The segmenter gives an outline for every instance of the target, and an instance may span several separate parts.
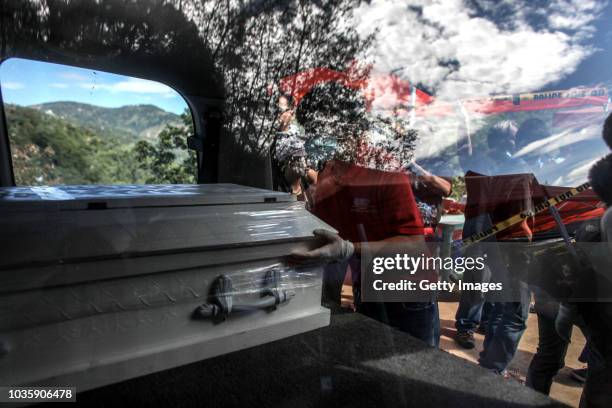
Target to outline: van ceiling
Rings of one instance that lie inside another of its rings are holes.
[[[186,18],[184,13],[168,2],[151,0],[110,0],[99,2],[94,0],[68,1],[47,0],[39,2],[0,2],[0,62],[12,56],[106,71],[165,83],[184,94],[214,99],[223,99],[223,82],[213,66],[210,50],[194,23]]]

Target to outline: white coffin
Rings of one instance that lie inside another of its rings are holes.
[[[330,228],[287,194],[228,184],[207,185],[30,187],[0,188],[0,385],[49,385],[74,386],[81,391],[260,344],[328,325],[329,311],[321,307],[321,268],[297,269],[286,264],[285,257],[291,250],[315,246],[312,229]],[[216,303],[209,298],[212,282],[222,275],[231,279],[233,310],[227,317],[198,317],[198,312]],[[272,272],[278,278],[274,290],[289,299],[267,309],[242,310],[238,306],[284,298],[270,296],[270,283],[265,280]]]

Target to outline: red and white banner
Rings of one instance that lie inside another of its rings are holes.
[[[347,71],[339,71],[322,67],[309,69],[281,79],[279,86],[281,92],[292,95],[296,105],[316,85],[327,82],[334,81],[353,89],[361,89],[370,107],[374,104],[383,108],[393,109],[398,107],[415,110],[416,116],[443,116],[457,114],[458,108],[469,113],[491,114],[513,112],[598,106],[607,110],[610,96],[606,87],[579,88],[532,93],[523,93],[491,96],[489,97],[465,99],[453,102],[440,101],[427,93],[415,87],[411,83],[392,74],[382,75],[371,74],[368,66],[358,69],[354,63]]]

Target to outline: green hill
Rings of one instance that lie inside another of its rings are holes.
[[[101,135],[88,127],[76,125],[72,122],[52,114],[44,113],[37,109],[7,104],[5,110],[15,177],[18,185],[75,184],[133,183],[141,182],[146,176],[138,167],[131,144],[120,143],[118,138],[109,134]]]
[[[166,124],[181,125],[181,120],[178,115],[165,111],[154,105],[129,105],[116,108],[109,108],[74,102],[51,102],[29,106],[48,115],[64,119],[76,125],[88,128],[101,136],[113,136],[125,142],[131,142],[142,139],[154,139]]]

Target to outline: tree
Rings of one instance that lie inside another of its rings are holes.
[[[209,0],[200,2],[178,1],[188,19],[197,26],[204,44],[210,51],[215,69],[223,80],[225,93],[224,122],[225,137],[221,140],[220,172],[224,174],[239,175],[231,180],[238,182],[249,182],[239,176],[245,174],[244,169],[262,165],[255,160],[266,156],[276,130],[276,118],[278,113],[276,102],[279,94],[275,87],[282,78],[316,67],[325,67],[345,71],[355,60],[366,56],[370,39],[361,39],[355,29],[349,24],[353,7],[358,4],[358,0],[336,0],[322,1],[300,0],[264,0],[253,2],[222,0]]]
[[[138,141],[134,147],[134,155],[142,172],[146,174],[144,182],[152,184],[162,184],[166,183],[177,184],[191,184],[196,182],[197,172],[197,165],[195,152],[187,148],[187,138],[193,134],[193,123],[190,113],[186,111],[180,116],[183,122],[182,126],[167,125],[158,135],[158,140],[154,143],[143,140]]]
[[[21,44],[38,44],[27,51],[34,57],[46,57],[46,47],[73,55],[89,55],[88,62],[98,68],[144,78],[157,79],[187,93],[206,97],[223,98],[223,134],[220,140],[219,154],[220,174],[235,176],[232,181],[249,183],[248,177],[239,176],[252,174],[256,163],[259,169],[275,134],[277,111],[276,102],[279,94],[274,87],[283,78],[312,68],[323,67],[344,71],[355,67],[355,61],[368,59],[372,37],[362,38],[351,23],[353,9],[361,0],[260,0],[247,2],[240,0],[113,0],[98,1],[40,0],[7,4],[0,12],[0,57],[10,56],[14,49],[22,49]],[[156,144],[142,143],[138,145],[139,169],[147,162],[153,165],[155,173],[146,180],[188,180],[191,173],[171,164],[172,157],[182,159],[177,150],[179,129],[168,129]]]

